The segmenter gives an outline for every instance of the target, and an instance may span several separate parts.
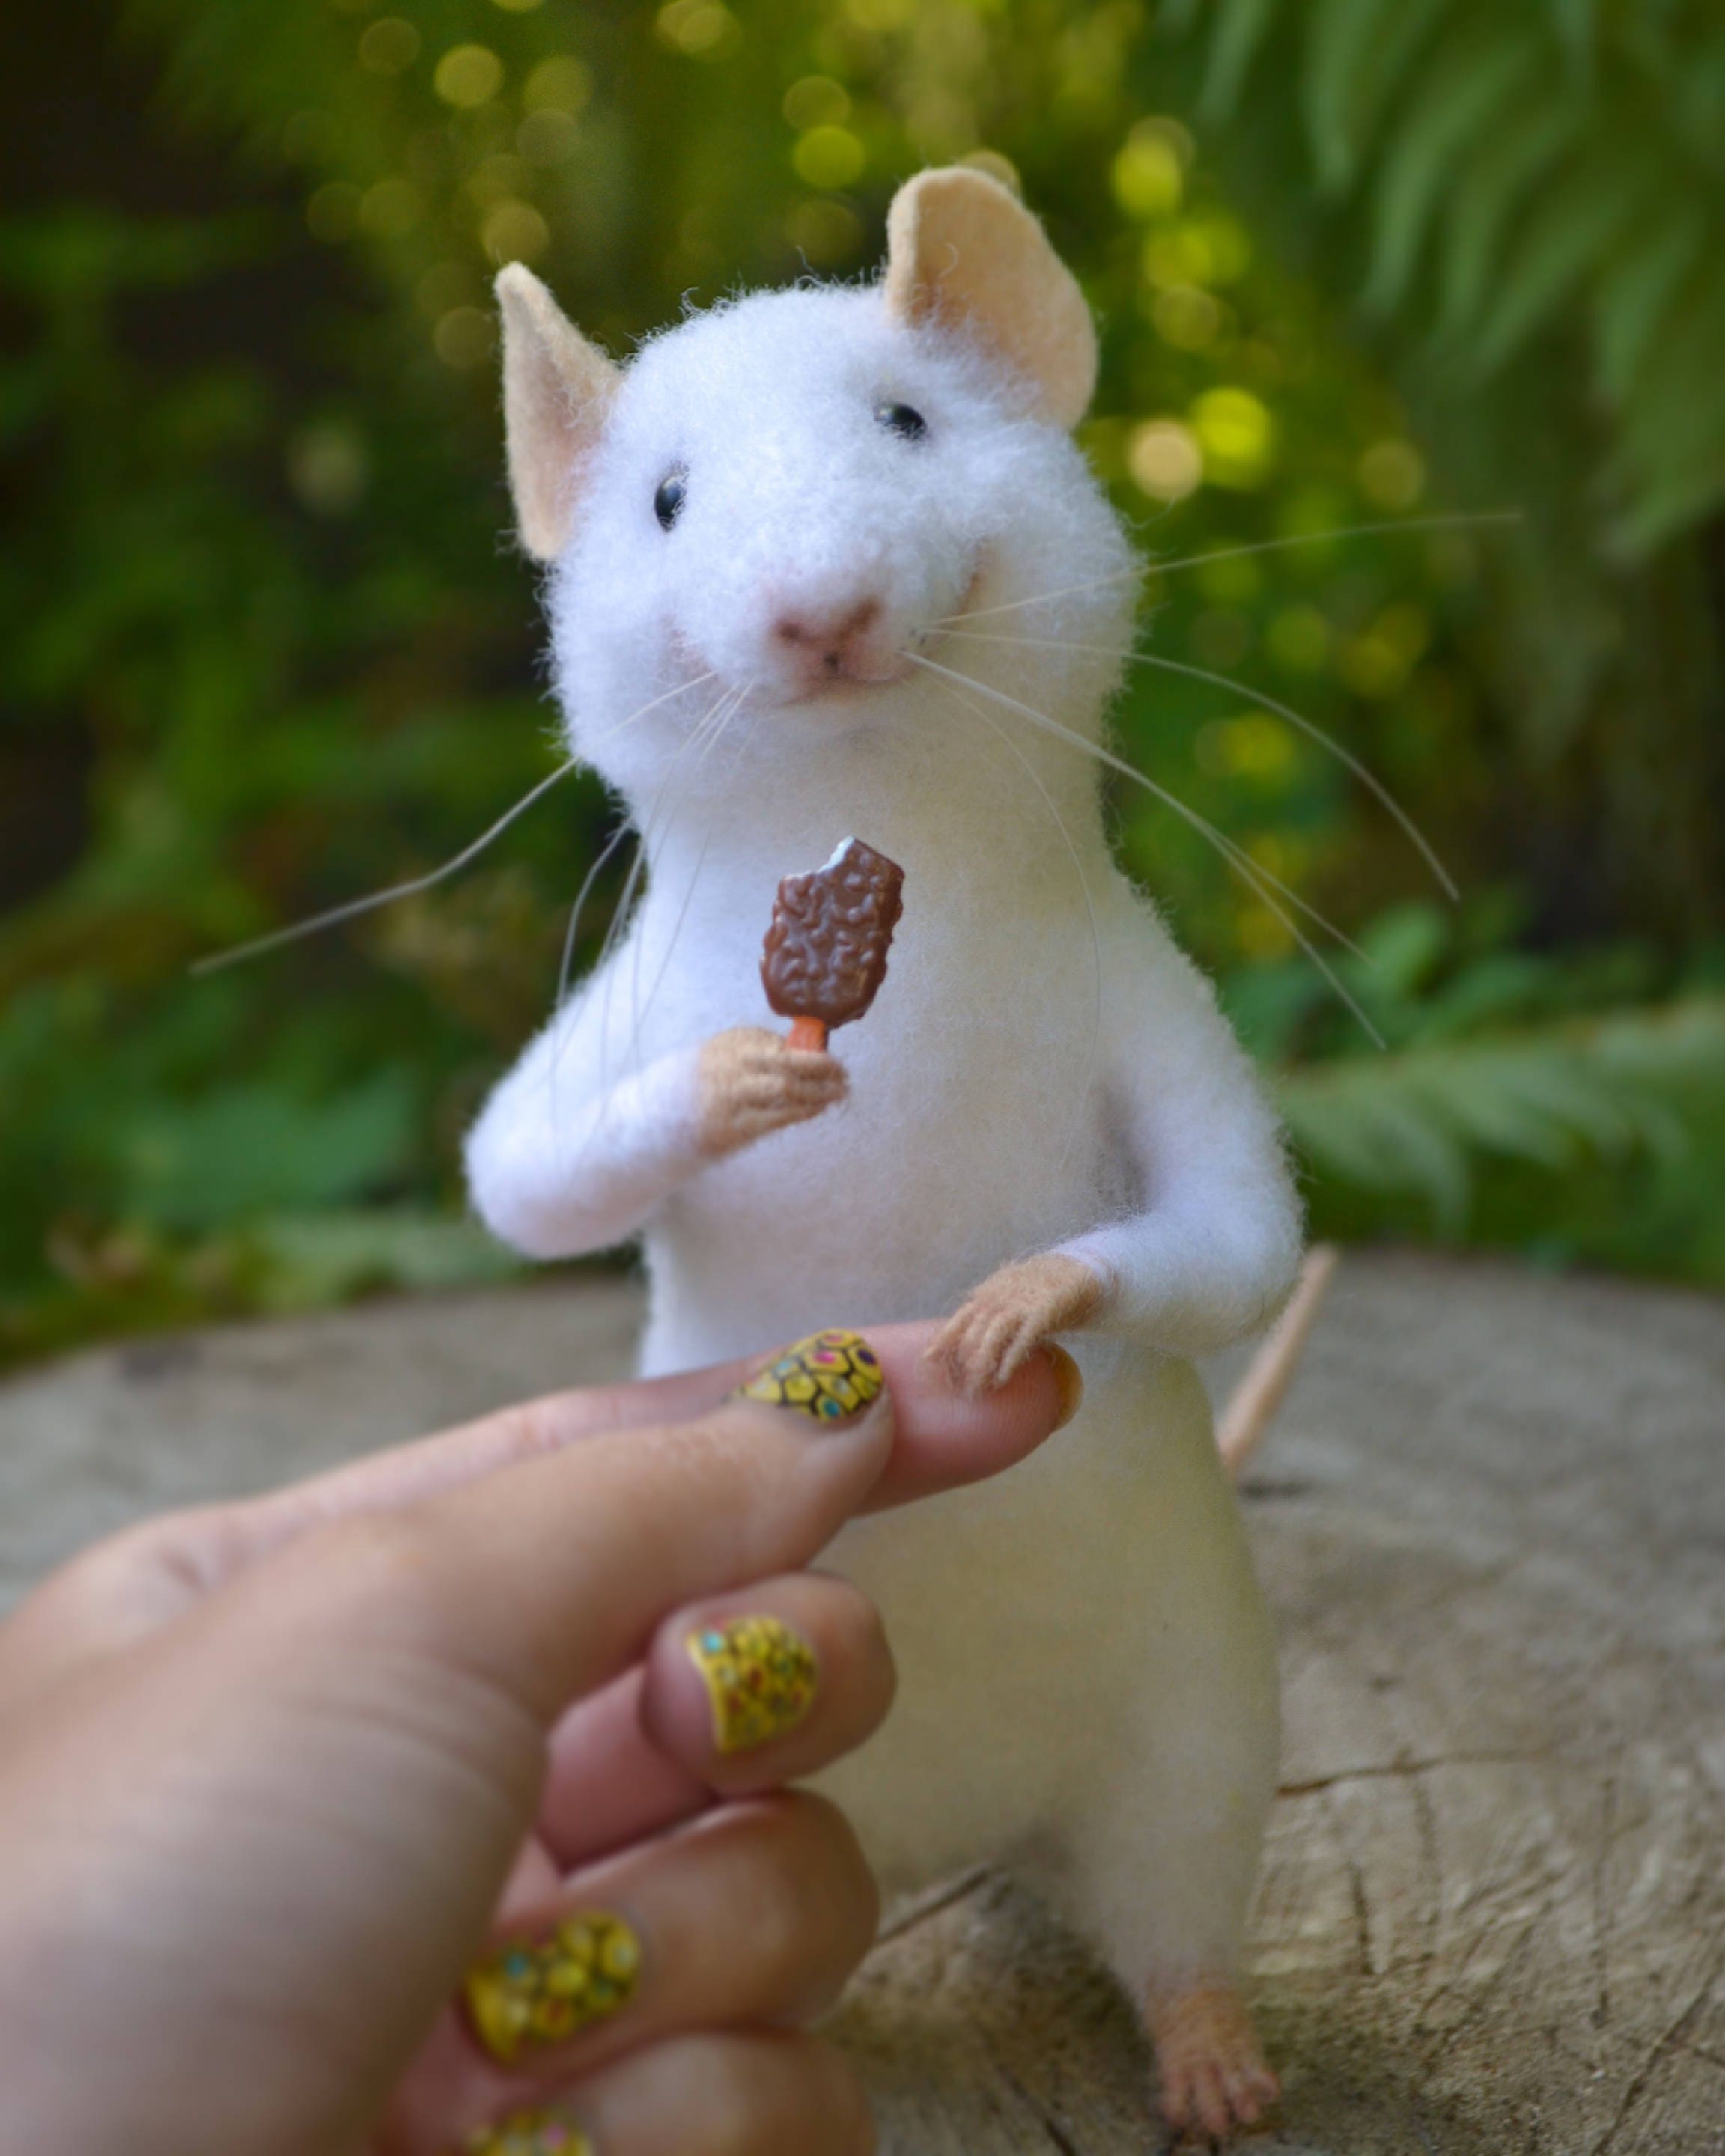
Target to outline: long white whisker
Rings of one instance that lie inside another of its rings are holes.
[[[644,871],[650,867],[651,848],[662,824],[662,814],[680,767],[716,713],[721,709],[733,692],[728,688],[721,691],[674,753],[640,828],[639,842],[593,971],[603,982],[599,1020],[600,1091],[603,1103],[608,1104],[610,1034],[614,969],[612,963],[627,927]],[[608,1106],[602,1105],[599,1129],[603,1130]],[[701,680],[715,678],[710,670]],[[553,1078],[557,1061],[553,1057]]]
[[[1030,761],[999,722],[949,682],[942,684],[952,700],[986,726],[1013,755],[1044,801],[1070,855],[1088,916],[1092,949],[1095,993],[1093,1029],[1073,1121],[1060,1163],[1063,1166],[1080,1132],[1084,1108],[1094,1083],[1100,1047],[1103,1009],[1103,982],[1100,933],[1093,901],[1079,852],[1050,792]]]
[[[562,945],[554,1010],[561,1008],[568,993],[570,977],[579,924],[588,901],[601,873],[631,832],[626,819],[608,838],[590,866],[571,908]]]
[[[632,1031],[631,1057],[638,1051],[642,1029],[662,985],[691,907],[711,839],[711,825],[704,834],[681,904],[644,1004],[639,998],[640,945],[637,945],[634,975],[635,1005]],[[727,703],[721,700],[722,715],[715,721],[695,762],[697,769],[717,745],[746,702],[753,685],[752,680],[738,687]]]
[[[1317,725],[1286,704],[1265,692],[1219,674],[1158,654],[1132,651],[1117,654],[1111,646],[1076,643],[1061,639],[992,634],[953,629],[946,633],[968,640],[1117,656],[1130,663],[1144,665],[1226,689],[1280,717],[1327,751],[1362,783],[1397,823],[1423,859],[1450,900],[1459,901],[1459,888],[1435,851],[1398,800],[1363,762]]]
[[[1164,575],[1199,565],[1327,542],[1388,534],[1521,522],[1524,515],[1519,509],[1485,512],[1442,514],[1423,517],[1391,520],[1283,537],[1210,551],[1163,562],[1153,560],[1136,564],[1132,569],[989,608],[969,610],[939,619],[930,626],[943,627],[951,623],[1009,613],[1158,574]]]
[[[919,655],[913,662],[936,673],[974,688],[1015,711],[1056,738],[1117,772],[1147,790],[1217,845],[1224,860],[1294,939],[1375,1044],[1381,1048],[1386,1045],[1382,1035],[1345,983],[1273,896],[1271,888],[1277,881],[1199,814],[1131,764],[1043,713],[986,683]]]
[[[187,970],[193,978],[203,977],[430,889],[462,870],[481,855],[499,836],[581,762],[582,757],[571,757],[539,782],[475,841],[437,869],[368,896],[346,903],[193,963]],[[712,678],[711,671],[691,681],[680,683],[619,721],[611,732],[619,732],[674,696]]]
[[[1348,953],[1368,966],[1373,963],[1358,944],[1301,894],[1257,860],[1227,834],[1185,803],[1179,803],[1180,811],[1192,825],[1201,832],[1225,859],[1244,865]],[[1140,781],[1173,804],[1176,798],[1138,773],[1134,773]],[[978,638],[973,640],[1004,643],[1019,643],[1018,638]]]
[[[312,916],[193,962],[188,969],[193,977],[203,977],[431,888],[465,868],[546,793],[578,767],[579,758],[570,757],[539,782],[475,840],[439,868],[359,899],[348,901]]]

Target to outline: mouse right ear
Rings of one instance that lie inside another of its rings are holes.
[[[926,170],[900,187],[890,207],[884,294],[889,312],[911,326],[931,321],[974,338],[993,351],[1031,386],[1040,415],[1069,429],[1084,416],[1095,386],[1097,357],[1094,326],[1081,290],[1049,241],[1040,223],[1007,187],[978,168],[961,166]]]
[[[613,398],[623,379],[621,370],[569,323],[543,284],[521,263],[505,266],[495,281],[503,326],[504,398],[508,468],[520,537],[527,552],[542,562],[555,558],[567,543],[588,464],[601,437]]]

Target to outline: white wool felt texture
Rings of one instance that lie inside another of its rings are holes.
[[[1090,583],[1060,602],[984,617],[993,629],[1124,649],[1132,608],[1125,542],[1080,455],[988,358],[937,329],[906,329],[869,289],[807,290],[757,295],[696,318],[649,343],[629,370],[550,594],[557,677],[572,745],[618,786],[649,843],[647,894],[619,952],[544,1034],[490,1103],[468,1147],[475,1203],[495,1232],[537,1255],[572,1255],[647,1228],[655,1299],[648,1358],[656,1367],[773,1345],[818,1279],[860,1320],[938,1314],[1005,1259],[1061,1246],[1095,1265],[1111,1289],[1103,1319],[1163,1349],[1200,1353],[1260,1323],[1292,1278],[1299,1224],[1276,1131],[1207,989],[1109,861],[1093,764],[985,691],[993,687],[1095,741],[1119,669],[1112,657],[940,639],[941,617]],[[717,1165],[702,1166],[690,1127],[691,1051],[712,1031],[773,1020],[758,981],[759,947],[780,877],[816,865],[851,830],[906,866],[906,906],[881,996],[865,1019],[834,1037],[852,1073],[849,1104]],[[811,705],[788,696],[772,628],[786,606],[840,609],[865,596],[882,602],[893,638],[983,685],[960,689],[929,672]],[[910,403],[929,424],[925,440],[901,440],[874,416],[886,402]],[[654,515],[655,490],[670,470],[685,475],[685,507],[669,533]]]
[[[905,1678],[888,1727],[834,1776],[871,1854],[897,1880],[1029,1845],[1058,1854],[1056,1890],[1133,1985],[1226,1978],[1234,1967],[1276,1761],[1274,1647],[1196,1375],[1184,1360],[1260,1322],[1293,1279],[1300,1219],[1277,1130],[1209,990],[1110,858],[1096,764],[1017,706],[1099,743],[1135,612],[1132,552],[1080,454],[1021,382],[952,327],[895,321],[877,289],[807,289],[742,299],[655,338],[626,370],[547,585],[555,678],[571,746],[614,784],[644,839],[645,890],[614,951],[557,1014],[490,1100],[467,1144],[473,1201],[495,1233],[538,1255],[572,1254],[644,1232],[652,1290],[643,1367],[654,1373],[772,1348],[820,1327],[942,1315],[1004,1262],[1062,1248],[1094,1266],[1108,1290],[1096,1326],[1074,1342],[1087,1389],[1077,1421],[1010,1476],[848,1528],[830,1555],[885,1610]],[[694,1056],[709,1036],[735,1025],[773,1025],[757,968],[778,880],[819,865],[851,833],[904,866],[904,911],[874,1007],[831,1038],[850,1078],[844,1104],[714,1163],[696,1148]],[[809,697],[776,629],[788,615],[837,618],[872,599],[886,643],[965,678],[906,664],[891,681]],[[1066,639],[1101,653],[946,637],[943,619],[964,610],[990,635]],[[881,426],[882,403],[910,404],[928,424],[915,441]],[[655,491],[675,471],[685,497],[670,531],[655,516]]]

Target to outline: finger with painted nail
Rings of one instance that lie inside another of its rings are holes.
[[[732,1795],[811,1775],[861,1743],[881,1723],[893,1697],[896,1677],[884,1630],[872,1603],[850,1582],[818,1573],[790,1574],[679,1612],[662,1626],[647,1657],[639,1711],[643,1730],[660,1751],[708,1789]]]
[[[461,1994],[468,2029],[487,2059],[514,2075],[566,2076],[572,2067],[691,2030],[804,2022],[829,2008],[872,1942],[878,1915],[878,1892],[848,1823],[827,1801],[803,1792],[731,1803],[670,1835],[567,1880],[557,1906],[502,1937],[469,1972]]]

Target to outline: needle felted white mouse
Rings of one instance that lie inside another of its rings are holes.
[[[1017,1857],[1102,1946],[1146,2013],[1169,2119],[1219,2134],[1255,2118],[1276,2092],[1236,1985],[1239,1953],[1278,1754],[1274,1645],[1193,1358],[1262,1326],[1295,1279],[1301,1227],[1278,1131],[1209,988],[1110,859],[1093,753],[1131,638],[1134,563],[1120,526],[1069,435],[1091,395],[1096,346],[1085,300],[1034,218],[992,177],[959,167],[921,174],[894,199],[882,280],[757,294],[691,316],[619,367],[581,336],[523,267],[501,275],[510,475],[524,545],[545,564],[556,678],[571,747],[619,791],[643,839],[648,881],[621,942],[495,1089],[467,1145],[473,1202],[499,1236],[547,1259],[644,1237],[653,1294],[642,1361],[650,1373],[778,1347],[823,1327],[950,1315],[933,1353],[964,1388],[993,1387],[1051,1336],[1067,1336],[1086,1380],[1077,1419],[1029,1461],[988,1484],[853,1526],[832,1556],[883,1608],[902,1671],[895,1715],[831,1783],[891,1884],[988,1856]],[[832,1053],[794,1048],[769,1026],[758,958],[780,878],[822,861],[850,833],[904,868],[903,913],[878,999]]]

